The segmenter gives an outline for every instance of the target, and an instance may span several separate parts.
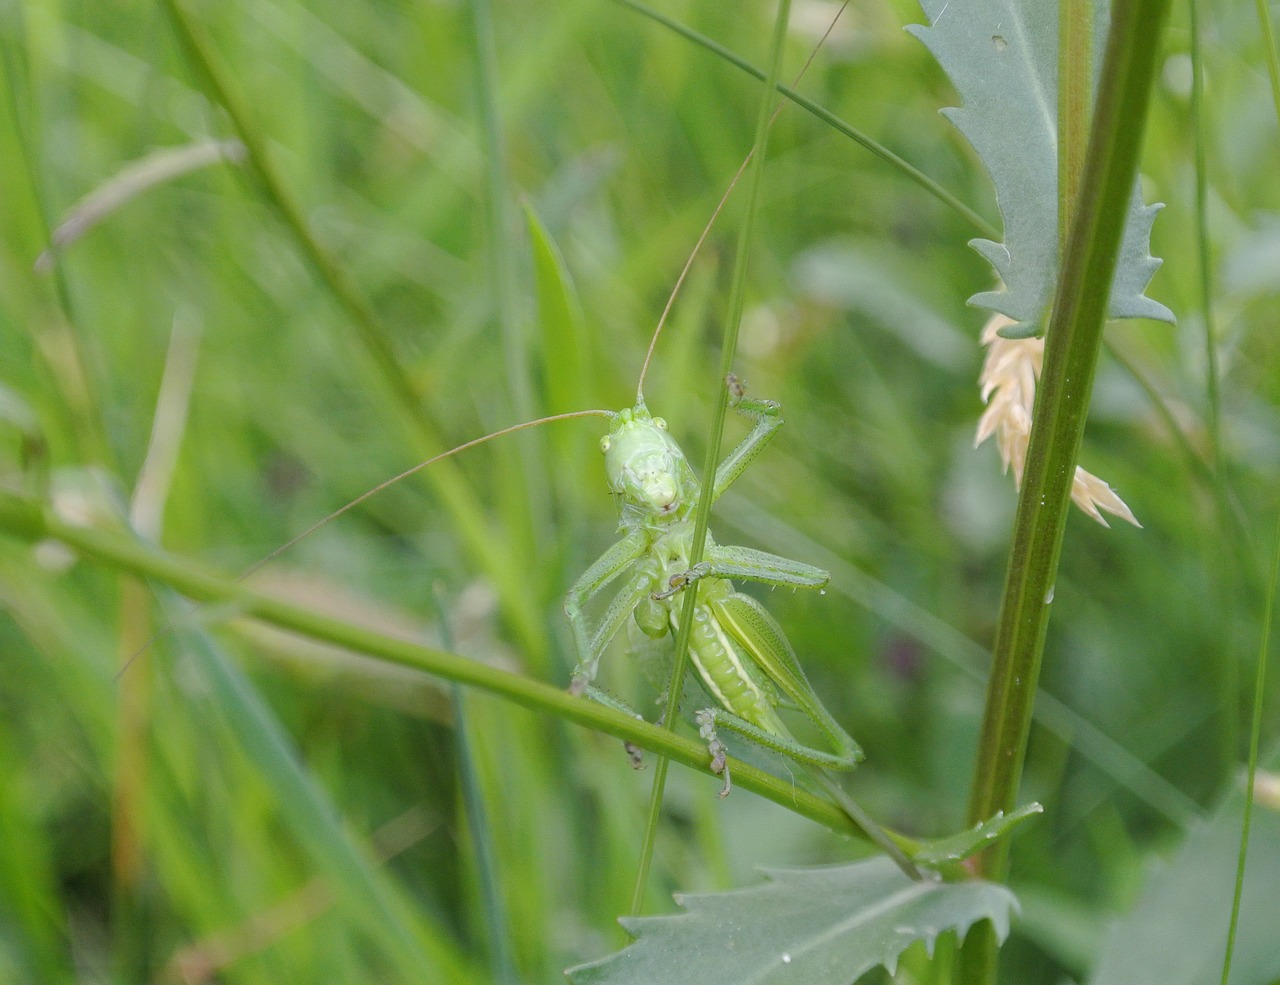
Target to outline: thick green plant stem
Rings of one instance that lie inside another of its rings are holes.
[[[728,316],[724,327],[721,364],[715,405],[702,475],[701,495],[696,508],[693,541],[689,559],[691,568],[701,562],[703,556],[729,398],[727,379],[732,370],[743,310],[745,306],[746,276],[770,127],[770,119],[781,70],[782,55],[789,21],[790,0],[780,0],[775,18],[768,72],[759,108],[747,181],[747,194],[737,242]],[[663,758],[656,766],[644,836],[631,903],[631,914],[638,914],[643,904],[664,794],[667,763]],[[676,637],[674,661],[663,720],[669,729],[673,729],[678,718],[690,638],[698,593],[695,589],[686,593]]]
[[[1059,258],[1065,252],[1072,213],[1078,193],[1087,143],[1093,62],[1092,49],[1094,7],[1092,0],[1079,0],[1059,5],[1058,99],[1058,187],[1059,201],[1058,216]]]
[[[533,679],[440,650],[382,634],[255,591],[227,577],[149,547],[127,533],[78,525],[63,520],[42,502],[0,488],[0,532],[32,543],[50,538],[67,546],[84,559],[134,576],[167,584],[194,601],[219,603],[240,616],[256,619],[308,637],[488,692],[521,705],[608,734],[709,775],[706,744],[678,736],[671,731]],[[731,760],[735,786],[756,793],[837,832],[863,837],[861,830],[844,813],[828,801],[747,764]],[[890,833],[909,854],[920,848],[912,839]]]
[[[1145,131],[1151,86],[1155,75],[1169,0],[1120,0],[1114,6],[1080,190],[1046,338],[1046,353],[1018,507],[969,810],[970,823],[1016,805],[1071,490],[1092,387],[1109,294]],[[995,982],[995,939],[986,923],[966,938],[958,978],[967,985]],[[978,858],[979,874],[1000,880],[1008,868],[1008,847],[1002,842]]]

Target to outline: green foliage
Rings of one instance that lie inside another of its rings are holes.
[[[1235,861],[1239,853],[1244,801],[1243,791],[1237,788],[1203,821],[1193,826],[1172,856],[1155,865],[1132,909],[1111,924],[1089,980],[1090,985],[1180,985],[1219,980],[1227,937],[1227,920],[1234,894]],[[1236,938],[1230,981],[1233,985],[1268,985],[1280,979],[1280,950],[1276,946],[1276,916],[1280,911],[1280,811],[1275,803],[1257,803],[1248,845],[1248,863],[1240,903],[1240,923]]]
[[[754,871],[848,858],[848,819],[802,785],[735,763],[735,793],[722,803],[687,724],[674,735],[564,693],[574,658],[560,605],[565,590],[614,535],[593,423],[565,422],[468,451],[372,497],[256,572],[249,591],[207,571],[239,572],[334,509],[436,452],[538,413],[630,405],[650,333],[694,241],[748,149],[763,87],[739,66],[763,65],[772,12],[748,5],[664,4],[662,12],[736,55],[728,61],[619,3],[494,3],[489,61],[473,5],[273,1],[176,4],[178,29],[161,5],[0,3],[0,653],[0,982],[546,981],[625,944],[615,919],[631,895],[654,754],[632,772],[616,735],[673,759],[644,913],[663,913],[676,889],[708,894],[751,882]],[[920,10],[907,1],[849,8],[795,91],[807,102],[778,116],[763,173],[736,373],[787,409],[788,424],[711,517],[718,537],[830,569],[827,597],[766,596],[824,706],[868,751],[849,789],[873,817],[956,859],[995,831],[963,829],[1015,498],[988,449],[973,453],[979,321],[962,299],[990,285],[990,269],[962,244],[998,218],[987,165],[1012,147],[1035,157],[1023,204],[994,177],[1012,260],[1020,221],[1031,245],[1050,249],[1048,149],[1007,117],[978,157],[936,111],[968,100],[903,28]],[[1045,817],[1016,827],[1010,885],[1027,902],[1000,954],[1003,981],[1058,982],[1113,968],[1099,927],[1130,908],[1152,860],[1185,843],[1178,860],[1219,894],[1230,836],[1206,846],[1196,816],[1236,783],[1263,592],[1254,546],[1269,537],[1280,462],[1275,108],[1259,79],[1269,60],[1250,4],[1204,4],[1204,115],[1192,114],[1186,10],[1174,7],[1142,162],[1149,197],[1169,203],[1155,227],[1128,222],[1123,296],[1144,307],[1149,253],[1165,258],[1150,293],[1179,315],[1179,328],[1131,322],[1111,327],[1090,409],[1086,459],[1142,516],[1142,532],[1068,520],[1019,798],[1045,804]],[[658,345],[645,396],[687,449],[700,456],[722,385],[717,365],[741,202],[710,235]],[[1237,975],[1268,973],[1249,914],[1273,884],[1265,839],[1250,858]],[[462,681],[484,826],[466,822],[452,707],[443,681]],[[1201,930],[1170,930],[1188,969],[1221,952],[1222,896],[1193,898]],[[655,718],[654,696],[618,647],[603,664],[603,684]],[[114,208],[36,271],[58,228],[104,187]],[[798,5],[781,76],[790,81],[819,36],[814,4]],[[165,581],[215,601],[178,616],[160,599]],[[1039,298],[1045,269],[1022,259],[1005,287]],[[1131,919],[1158,926],[1174,893],[1156,885]],[[899,963],[917,981],[948,972],[915,947]],[[476,838],[492,850],[495,886],[480,878]],[[489,934],[508,926],[512,973]],[[48,499],[61,516],[98,525],[50,528]],[[1003,112],[1027,109],[1011,83]]]
[[[1017,905],[1011,893],[1002,886],[981,882],[947,883],[936,881],[911,882],[886,858],[818,868],[765,868],[766,884],[726,893],[677,895],[677,902],[687,911],[677,916],[624,918],[620,921],[636,941],[614,956],[569,970],[568,977],[576,985],[685,981],[716,983],[848,983],[881,964],[892,974],[904,949],[921,940],[930,954],[940,934],[954,930],[961,938],[976,921],[990,919],[1000,940],[1008,934],[1010,913]]]
[[[1008,813],[1001,812],[969,829],[944,838],[932,840],[913,853],[914,860],[923,865],[937,867],[964,860],[988,848],[998,840],[1007,837],[1018,825],[1044,812],[1041,805],[1032,802]]]
[[[1024,337],[1041,332],[1055,293],[1061,257],[1058,102],[1058,3],[1053,0],[988,0],[953,9],[945,0],[922,0],[929,27],[909,26],[908,30],[926,44],[960,94],[961,106],[943,111],[972,145],[993,183],[1004,224],[1003,243],[977,238],[969,244],[992,265],[1004,288],[975,294],[969,303],[1007,315],[1019,324],[1004,331],[1006,337]],[[1149,235],[1159,206],[1144,206],[1136,183],[1129,204],[1124,237],[1108,306],[1108,317],[1175,320],[1170,308],[1143,295],[1160,262],[1150,256]],[[1092,4],[1094,50],[1099,65],[1106,38],[1108,4]]]

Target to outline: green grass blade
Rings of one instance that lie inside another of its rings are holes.
[[[471,739],[472,726],[465,690],[457,683],[450,685],[450,703],[453,716],[454,738],[463,806],[469,840],[475,855],[476,877],[489,940],[490,960],[494,981],[500,985],[514,985],[519,981],[511,945],[511,935],[500,887],[495,847],[477,761]],[[434,589],[430,598],[440,620],[442,644],[448,649],[454,648],[448,613]]]
[[[1266,0],[1255,0],[1255,7],[1258,15],[1260,32],[1262,37],[1273,106],[1277,116],[1277,121],[1280,122],[1280,55],[1277,50],[1273,25]]]
[[[404,975],[411,977],[443,976],[443,980],[460,980],[469,973],[440,931],[420,920],[415,924],[364,848],[358,848],[344,828],[337,809],[303,765],[296,749],[268,706],[233,661],[201,630],[186,635],[187,652],[195,656],[201,674],[210,686],[216,702],[267,785],[273,790],[288,826],[304,846],[315,866],[330,877],[336,893],[371,938],[389,949]],[[161,591],[161,598],[174,619],[179,619],[180,603],[171,591]]]
[[[445,447],[423,410],[421,398],[402,366],[388,333],[340,263],[319,243],[306,220],[302,206],[272,164],[267,143],[199,25],[192,18],[180,0],[163,0],[177,35],[217,102],[227,110],[265,195],[280,216],[305,258],[346,312],[415,439],[418,453],[426,458]],[[433,484],[476,557],[498,587],[519,636],[533,658],[541,662],[547,645],[544,631],[529,596],[507,558],[507,552],[487,522],[479,504],[451,463],[445,462],[429,471],[428,480]]]
[[[701,495],[696,507],[693,537],[689,558],[690,565],[695,566],[701,561],[705,547],[714,485],[729,397],[726,380],[733,368],[745,299],[749,254],[760,195],[761,178],[768,140],[770,118],[779,77],[790,9],[790,0],[781,0],[777,11],[770,51],[769,69],[758,113],[747,180],[747,195],[735,253],[735,267],[730,289],[729,309],[723,335],[721,365],[716,387],[717,392],[702,475]],[[632,916],[639,913],[644,899],[660,815],[667,770],[667,761],[661,758],[656,765],[645,832],[631,905]],[[676,637],[674,661],[663,720],[669,729],[674,729],[677,719],[698,592],[686,592]]]
[[[852,140],[894,168],[971,224],[976,232],[985,237],[994,238],[999,236],[998,228],[982,217],[952,193],[900,156],[820,105],[779,80],[775,79],[774,88],[781,94],[844,136]],[[766,73],[716,41],[637,0],[615,0],[620,3],[651,19],[690,41],[702,47],[760,81],[766,81]]]
[[[22,185],[29,192],[30,208],[24,209],[7,196],[5,206],[7,223],[14,232],[25,229],[28,241],[37,236],[41,248],[47,248],[53,237],[52,209],[46,184],[48,170],[42,158],[35,97],[27,52],[6,36],[0,36],[0,64],[2,68],[10,138],[3,145],[13,149],[7,157],[20,168]],[[79,322],[66,272],[59,267],[52,269],[54,302],[63,316],[65,326],[49,327],[40,334],[50,337],[64,330],[70,343],[75,372],[64,374],[64,387],[69,405],[67,409],[74,423],[74,431],[85,458],[110,467],[114,462],[113,449],[102,426],[103,415],[95,377],[84,369],[93,364],[80,333]],[[26,263],[34,263],[40,251],[27,246],[28,256],[22,257]],[[15,23],[22,24],[24,10],[18,6],[12,15]],[[27,223],[21,221],[24,211],[28,213]]]
[[[372,630],[257,592],[196,565],[148,548],[124,534],[67,523],[37,502],[0,488],[0,530],[29,543],[52,538],[93,562],[167,584],[194,601],[223,603],[234,612],[316,639],[491,693],[522,706],[622,739],[703,773],[709,773],[707,750],[703,743],[675,735],[670,729],[652,724],[528,677]],[[861,834],[845,814],[829,803],[761,770],[735,761],[732,766],[735,785],[760,795],[839,832]]]
[[[1243,814],[1239,849],[1221,981],[1222,985],[1228,985],[1240,918],[1240,907],[1243,893],[1251,825],[1254,805],[1259,753],[1270,650],[1270,639],[1278,581],[1280,581],[1280,524],[1277,524],[1269,584],[1263,610],[1261,635],[1257,659]]]

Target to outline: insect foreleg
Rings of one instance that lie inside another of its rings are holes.
[[[570,589],[565,598],[563,606],[571,628],[578,655],[578,664],[574,672],[571,690],[579,694],[584,686],[594,678],[600,655],[613,633],[601,640],[601,632],[609,621],[609,613],[601,627],[593,634],[588,625],[583,609],[593,598],[645,552],[648,542],[643,531],[638,530],[630,533],[612,546],[591,565]],[[636,581],[611,603],[609,612],[614,613],[622,596],[629,597],[637,591],[641,600],[645,590],[639,589]],[[625,620],[626,608],[622,617],[613,628],[614,633]]]
[[[631,616],[639,604],[647,599],[652,590],[655,578],[651,570],[641,570],[636,573],[623,589],[618,592],[610,602],[605,614],[590,640],[587,660],[575,669],[571,691],[581,691],[581,685],[594,679],[600,657],[612,639]]]
[[[828,571],[765,552],[743,547],[713,545],[707,548],[706,559],[687,571],[671,576],[668,590],[654,596],[659,600],[668,598],[706,578],[724,578],[758,582],[771,585],[795,588],[821,589],[830,582]]]
[[[717,468],[713,488],[713,501],[717,499],[743,472],[783,424],[782,407],[776,401],[745,397],[745,384],[730,374],[726,382],[729,388],[731,405],[737,411],[755,420],[755,425],[743,441],[727,455]]]

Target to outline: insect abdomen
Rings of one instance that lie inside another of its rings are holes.
[[[751,723],[770,730],[782,728],[768,697],[757,683],[747,667],[742,656],[712,611],[703,603],[696,606],[689,647],[690,657],[712,696],[727,710]]]

